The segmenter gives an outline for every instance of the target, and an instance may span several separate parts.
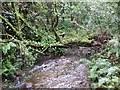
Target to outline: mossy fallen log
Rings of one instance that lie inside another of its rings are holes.
[[[49,44],[43,44],[39,42],[40,43],[34,43],[31,41],[21,41],[16,39],[12,39],[10,40],[2,40],[0,43],[5,43],[12,42],[16,42],[21,43],[21,42],[25,44],[26,46],[30,46],[36,48],[49,47],[47,48],[52,47],[64,48],[68,48],[74,45],[84,47],[90,47],[92,44],[93,40],[89,40],[85,39],[87,40],[72,41],[61,43],[57,42],[59,43]]]
[[[65,43],[51,44],[44,45],[40,44],[42,45],[38,44],[29,44],[26,46],[38,47],[36,48],[45,47],[53,47],[66,48],[70,47],[74,45],[75,45],[83,47],[90,47],[92,44],[93,40],[84,40],[80,41],[73,41]]]

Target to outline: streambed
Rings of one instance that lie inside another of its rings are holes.
[[[80,63],[78,59],[80,58],[74,56],[70,57],[65,57],[63,56],[58,59],[55,59],[50,61],[46,63],[41,65],[42,66],[37,66],[33,69],[36,70],[31,72],[34,72],[33,76],[28,80],[26,85],[30,85],[29,86],[30,87],[35,88],[88,88],[90,83],[89,82],[87,75],[87,66],[84,64]],[[37,68],[37,70],[34,69]],[[25,86],[27,87],[29,87],[27,86]]]
[[[87,47],[73,47],[73,48],[65,50],[66,55],[59,57],[55,59],[50,59],[45,61],[41,64],[39,66],[39,63],[30,70],[29,72],[31,75],[31,77],[27,80],[25,82],[17,83],[15,86],[15,87],[20,88],[87,88],[87,90],[90,86],[90,82],[88,78],[88,68],[86,64],[80,62],[80,59],[85,57],[90,55],[89,54],[89,53],[93,53],[92,49]]]

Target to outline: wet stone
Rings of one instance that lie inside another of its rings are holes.
[[[75,58],[77,57],[65,57],[63,56],[58,59],[50,60],[49,62],[45,63],[44,64],[40,66],[37,66],[31,70],[34,71],[35,74],[31,77],[32,78],[27,81],[27,83],[31,83],[27,85],[29,86],[27,87],[31,87],[31,84],[34,89],[35,88],[88,88],[90,83],[89,82],[87,74],[87,70],[88,70],[86,65],[84,64],[82,64],[78,61],[80,60]]]

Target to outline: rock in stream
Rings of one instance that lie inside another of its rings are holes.
[[[67,57],[63,56],[61,57],[53,60],[49,60],[49,61],[45,63],[40,66],[37,66],[33,68],[30,72],[34,73],[33,74],[31,78],[26,82],[26,87],[29,88],[29,87],[32,88],[89,88],[89,84],[90,84],[88,79],[87,72],[87,65],[83,64],[79,62],[79,57],[71,56]]]

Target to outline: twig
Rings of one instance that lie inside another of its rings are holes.
[[[47,47],[45,47],[42,52],[43,53],[49,48]]]
[[[0,34],[0,36],[9,36],[13,38],[12,35],[8,34]]]
[[[86,28],[77,23],[74,19],[73,21],[70,21],[75,24],[81,28],[85,29],[86,30],[90,30]]]
[[[45,55],[44,53],[31,47],[31,49],[36,51],[37,52],[42,54]]]
[[[17,33],[18,33],[15,27],[7,20],[4,16],[0,15],[1,18],[10,26],[13,30],[14,31]]]

